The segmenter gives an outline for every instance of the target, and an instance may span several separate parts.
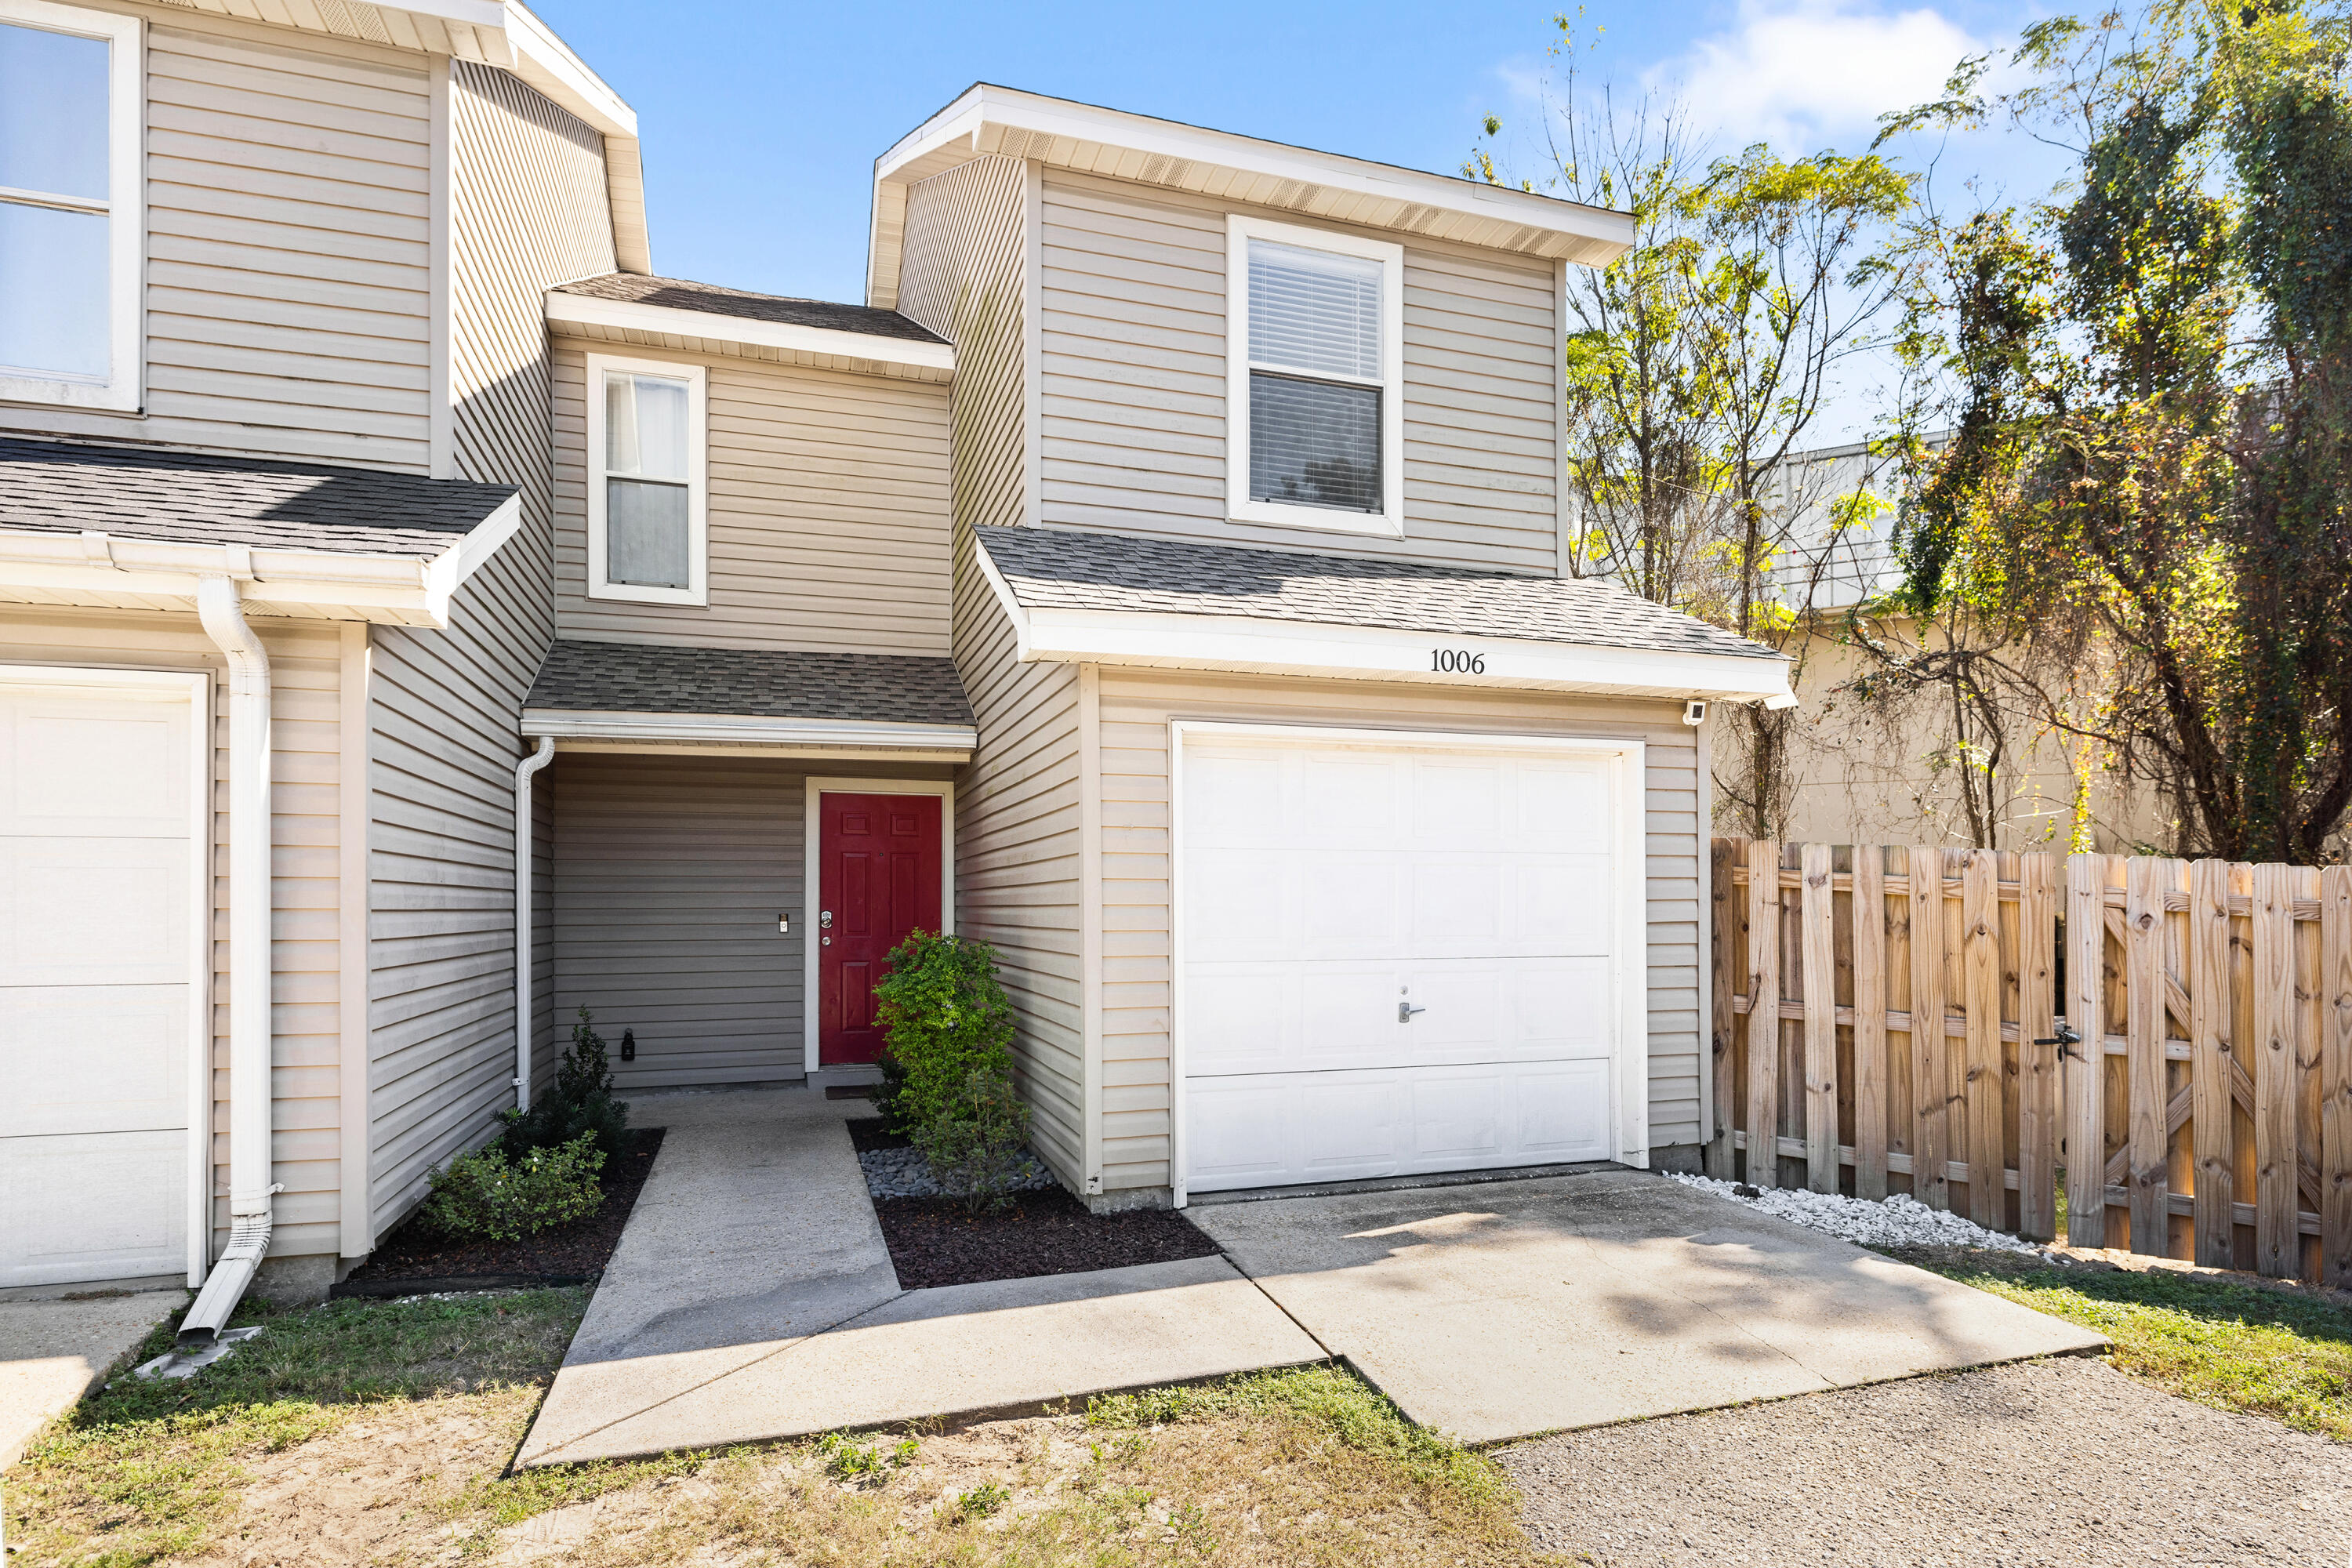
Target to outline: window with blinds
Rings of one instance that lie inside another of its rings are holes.
[[[1245,307],[1236,314],[1238,421],[1244,422],[1246,460],[1236,464],[1234,514],[1248,521],[1280,521],[1344,528],[1393,528],[1395,408],[1398,247],[1235,217],[1234,282]],[[1335,514],[1318,521],[1302,513]]]
[[[591,495],[591,592],[593,595],[671,603],[703,603],[705,546],[702,494],[702,371],[700,367],[627,362],[591,355],[592,418],[591,450],[598,461]]]

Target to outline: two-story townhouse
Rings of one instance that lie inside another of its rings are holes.
[[[315,1292],[417,1201],[432,1165],[479,1138],[513,1090],[511,805],[520,709],[553,631],[551,392],[541,298],[552,282],[647,267],[634,115],[522,6],[491,0],[259,7],[217,0],[0,0],[0,1289],[165,1277],[212,1282],[198,1314],[223,1312],[262,1262],[281,1289]]]
[[[1100,1207],[1179,1202],[1207,1190],[1601,1159],[1694,1162],[1706,1115],[1705,701],[1788,700],[1785,663],[1767,650],[1563,570],[1574,525],[1561,476],[1563,268],[1607,262],[1631,239],[1622,214],[990,87],[974,88],[877,161],[866,307],[826,306],[622,275],[550,290],[558,398],[557,638],[524,712],[540,868],[523,1001],[546,1050],[578,1005],[635,1048],[618,1072],[638,1086],[869,1076],[879,1047],[868,992],[885,952],[911,926],[945,924],[995,945],[1021,1019],[1018,1062],[1039,1149],[1068,1187]]]

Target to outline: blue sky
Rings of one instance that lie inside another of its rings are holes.
[[[638,110],[644,138],[654,259],[659,272],[759,290],[849,300],[861,300],[872,158],[978,79],[1435,171],[1457,169],[1486,112],[1504,116],[1507,140],[1532,129],[1547,48],[1559,36],[1545,5],[1490,0],[1337,5],[1283,0],[1211,0],[1177,5],[906,4],[892,0],[782,6],[725,1],[656,7],[623,0],[540,0],[541,15]],[[1734,0],[1734,4],[1598,4],[1584,10],[1578,28],[1602,40],[1587,68],[1623,89],[1678,89],[1730,148],[1766,136],[1789,152],[1866,145],[1874,115],[1930,92],[1960,54],[2010,38],[2040,10],[2011,0],[1950,0],[1905,6],[1851,0]],[[2014,174],[2014,139],[1987,139],[1947,153],[1947,169]]]

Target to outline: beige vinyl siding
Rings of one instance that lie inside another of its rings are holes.
[[[429,459],[429,83],[421,58],[231,23],[174,17],[147,29],[146,417],[0,405],[0,426],[26,430],[424,471]]]
[[[1171,1185],[1170,1011],[1171,999],[1169,723],[1177,719],[1622,738],[1644,742],[1646,790],[1650,1142],[1653,1149],[1698,1142],[1698,826],[1695,738],[1674,705],[1376,683],[1315,682],[1208,675],[1153,675],[1106,668],[1100,685],[1102,798],[1102,1163],[1105,1191]]]
[[[607,351],[624,357],[707,363],[709,605],[696,606],[592,598],[587,594],[586,351],[577,341],[559,340],[554,357],[557,510],[555,572],[560,634],[572,638],[785,649],[940,655],[949,652],[950,494],[949,388],[943,384],[734,360],[713,361],[615,343]]]
[[[337,1253],[341,1233],[341,974],[340,632],[334,624],[255,617],[272,666],[273,1033],[271,1089],[273,1181],[279,1183],[271,1257]],[[227,726],[224,669],[216,649],[193,616],[11,607],[0,613],[0,662],[188,670],[213,675],[213,1011],[212,1211],[215,1251],[226,1241],[228,1224],[228,1037]]]
[[[541,297],[549,285],[613,266],[598,140],[592,132],[504,73],[455,62],[450,84],[453,424],[459,476],[521,488],[520,531],[457,594],[446,631],[378,628],[373,654],[371,869],[372,1205],[380,1231],[421,1197],[430,1167],[488,1132],[495,1113],[514,1100],[514,781],[521,701],[552,637],[551,427]]]
[[[957,931],[997,948],[1006,988],[1019,1016],[1018,1088],[1034,1110],[1034,1144],[1074,1192],[1085,1190],[1085,992],[1081,954],[1079,677],[1074,665],[1017,662],[1013,627],[977,567],[972,533],[960,529],[956,584],[957,664],[978,721],[978,747],[958,781],[956,842]]]
[[[586,1004],[610,1048],[616,1085],[625,1091],[672,1086],[799,1079],[804,1072],[803,925],[782,935],[776,917],[803,910],[803,774],[793,765],[761,758],[575,754],[563,755],[541,777],[554,776],[554,1011],[565,1031]],[[638,1059],[623,1064],[618,1052],[624,1028],[634,1028]]]
[[[1556,391],[1559,351],[1553,268],[1495,252],[1416,238],[1405,240],[1403,272],[1403,486],[1406,534],[1400,540],[1227,521],[1225,437],[1227,211],[1292,222],[1283,212],[1230,208],[1211,200],[1094,177],[1048,173],[1042,195],[1040,510],[1044,522],[1105,531],[1145,532],[1205,542],[1416,560],[1550,574],[1558,568]]]
[[[1012,525],[1027,521],[1030,500],[1025,494],[1026,355],[1024,300],[1025,165],[1015,160],[987,156],[919,184],[908,193],[899,311],[955,344],[957,363],[953,395],[954,517],[963,525]]]

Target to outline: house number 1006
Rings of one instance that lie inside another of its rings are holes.
[[[1485,670],[1485,658],[1483,653],[1473,653],[1466,650],[1437,649],[1433,652],[1433,671],[1444,673],[1467,673],[1483,674]]]

